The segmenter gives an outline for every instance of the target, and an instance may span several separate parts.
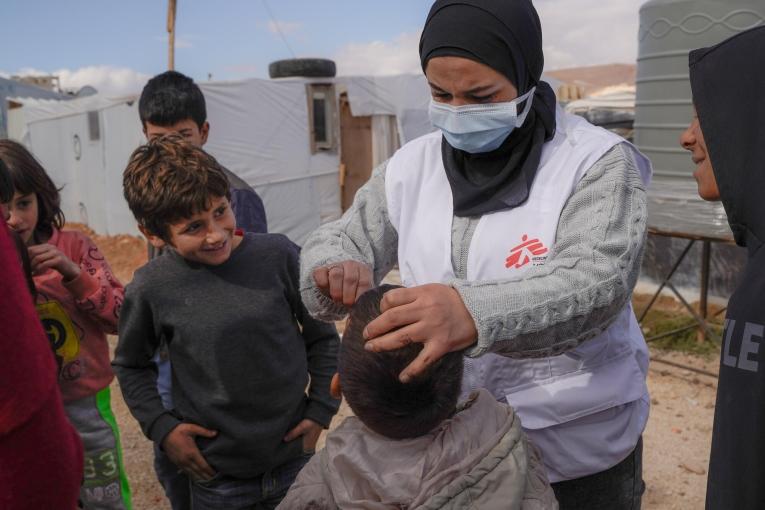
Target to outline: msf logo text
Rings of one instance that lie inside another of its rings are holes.
[[[518,269],[530,263],[534,265],[540,265],[546,262],[548,250],[538,238],[529,239],[528,235],[523,235],[522,239],[522,243],[511,249],[511,254],[506,258],[505,267],[509,269],[512,268]]]

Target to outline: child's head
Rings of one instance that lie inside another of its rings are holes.
[[[50,237],[54,228],[60,229],[64,225],[65,219],[60,207],[60,197],[58,189],[42,167],[27,149],[20,144],[10,140],[0,140],[0,158],[7,168],[13,189],[13,195],[8,206],[9,216],[7,222],[10,228],[16,231],[26,245],[34,241],[36,233],[38,239],[44,240]]]
[[[159,248],[167,244],[173,247],[180,255],[189,260],[211,265],[217,265],[227,261],[234,243],[235,219],[229,203],[230,195],[229,183],[223,169],[215,159],[201,149],[183,140],[180,136],[171,134],[151,141],[135,150],[123,175],[124,195],[143,233],[154,246]]]
[[[199,147],[203,146],[207,139],[209,131],[209,125],[206,119],[206,105],[204,97],[199,87],[194,83],[192,79],[176,71],[167,71],[154,77],[148,81],[143,90],[139,102],[139,113],[145,136],[149,140],[174,132],[179,134],[189,142]]]
[[[347,326],[341,344],[338,371],[343,394],[352,410],[367,427],[384,436],[394,439],[403,439],[421,436],[432,430],[451,415],[455,410],[462,383],[463,355],[460,351],[449,353],[436,362],[422,375],[405,384],[400,382],[399,375],[404,368],[416,358],[422,348],[422,343],[413,343],[394,351],[375,353],[365,350],[362,332],[368,323],[380,315],[380,302],[384,294],[398,286],[384,285],[364,293],[352,308]]]

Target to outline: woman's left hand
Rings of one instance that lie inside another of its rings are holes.
[[[473,319],[457,291],[449,286],[441,284],[429,284],[421,286],[391,290],[384,295],[380,307],[382,314],[376,319],[368,324],[364,331],[364,336],[368,341],[364,347],[374,352],[394,350],[414,342],[422,342],[424,346],[417,358],[405,368],[399,376],[401,381],[405,383],[421,373],[429,366],[447,353],[464,349],[476,342],[477,330]]]
[[[80,267],[70,259],[56,247],[50,244],[40,244],[29,247],[28,251],[31,267],[33,274],[38,275],[44,272],[48,269],[53,269],[59,272],[63,277],[65,281],[72,281],[80,275]]]

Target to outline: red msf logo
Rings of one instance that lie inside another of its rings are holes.
[[[538,238],[529,240],[527,235],[523,235],[522,239],[522,243],[512,249],[509,257],[507,257],[505,267],[509,268],[513,267],[517,269],[526,265],[532,261],[536,257],[546,254],[548,250]]]

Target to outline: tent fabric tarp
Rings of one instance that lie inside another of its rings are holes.
[[[225,166],[251,184],[264,200],[271,231],[285,234],[299,244],[322,222],[337,218],[340,214],[340,195],[338,183],[339,158],[336,152],[310,153],[306,90],[305,81],[247,80],[240,82],[200,83],[207,102],[211,133],[205,148]],[[132,151],[145,140],[142,134],[136,101],[113,101],[97,95],[82,99],[64,102],[19,100],[23,107],[15,109],[11,120],[15,137],[27,145],[49,171],[57,185],[62,186],[62,204],[69,221],[84,222],[100,234],[138,234],[135,222],[122,196],[121,175]],[[100,140],[90,141],[88,112],[98,112]]]

